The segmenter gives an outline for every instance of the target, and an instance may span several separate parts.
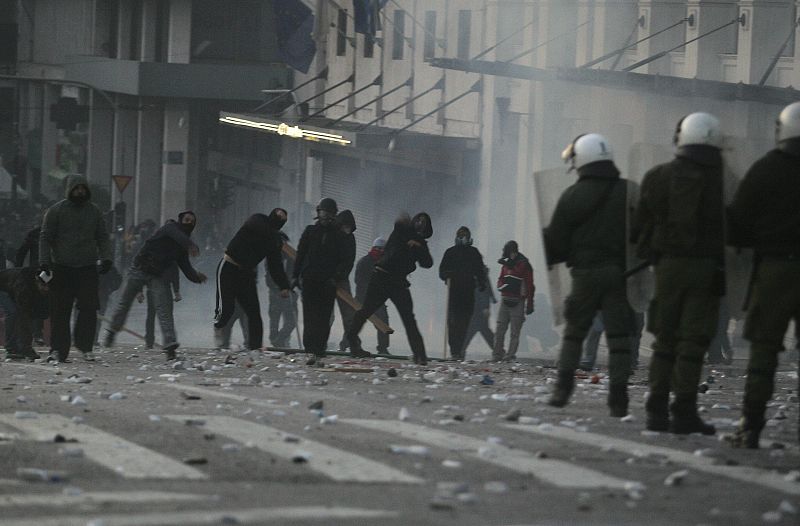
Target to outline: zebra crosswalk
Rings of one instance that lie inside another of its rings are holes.
[[[617,467],[612,474],[604,472],[609,463],[595,463],[588,467],[577,461],[543,457],[535,453],[537,447],[553,441],[570,442],[597,449],[606,448],[627,452],[639,450],[713,476],[719,476],[789,495],[800,495],[800,484],[788,480],[778,473],[754,467],[718,465],[713,459],[670,447],[626,440],[598,433],[580,432],[566,427],[500,424],[498,429],[514,433],[518,448],[466,434],[435,426],[396,420],[342,418],[337,425],[349,427],[351,435],[364,437],[365,441],[338,441],[336,446],[326,443],[325,434],[315,434],[313,439],[270,425],[232,416],[187,414],[171,414],[162,416],[161,425],[179,426],[189,420],[199,423],[208,434],[221,436],[247,446],[250,455],[260,452],[267,456],[291,461],[302,454],[304,462],[297,464],[297,470],[316,474],[333,483],[423,485],[433,481],[423,475],[426,471],[406,472],[412,469],[406,462],[392,465],[386,445],[392,442],[428,446],[432,460],[451,459],[453,454],[470,467],[489,466],[509,473],[533,478],[543,485],[561,489],[607,489],[624,490],[638,485],[637,481],[621,477]],[[189,465],[166,454],[138,444],[87,424],[74,422],[60,415],[40,414],[35,418],[20,419],[10,414],[0,414],[0,426],[17,431],[21,441],[30,440],[52,442],[54,434],[61,434],[75,440],[87,459],[111,471],[120,479],[205,481],[211,479],[208,468]],[[0,499],[0,507],[23,506],[27,501],[14,498]],[[14,486],[14,479],[7,475],[0,482],[8,488]],[[481,469],[470,469],[468,473],[480,475]],[[180,427],[174,427],[171,432],[180,433]],[[187,494],[177,498],[192,499]],[[64,500],[75,504],[75,498]],[[99,494],[104,498],[113,498],[106,494]],[[536,437],[544,437],[537,444]]]
[[[0,423],[15,428],[25,434],[27,438],[38,441],[53,442],[54,437],[59,434],[77,441],[87,458],[114,471],[124,478],[135,479],[189,479],[200,480],[209,478],[206,474],[192,467],[122,438],[87,425],[75,423],[61,415],[49,414],[38,414],[37,418],[19,419],[12,415],[0,415]]]

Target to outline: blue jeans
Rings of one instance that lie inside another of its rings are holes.
[[[132,266],[128,273],[112,315],[109,330],[114,333],[118,332],[123,326],[131,306],[137,295],[143,288],[147,286],[160,326],[163,339],[163,347],[177,345],[173,316],[173,298],[169,283],[163,278],[146,273]]]
[[[16,339],[16,305],[10,296],[6,292],[0,291],[0,310],[2,310],[4,314],[5,338],[5,348],[7,352],[14,353],[18,351],[18,347]]]

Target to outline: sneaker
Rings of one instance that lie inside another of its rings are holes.
[[[108,329],[106,329],[102,342],[101,346],[104,348],[109,348],[113,347],[114,343],[115,336],[115,332]]]
[[[177,359],[176,350],[179,346],[179,343],[173,343],[163,348],[163,352],[165,353],[167,361],[171,361]]]
[[[225,342],[224,333],[224,329],[215,327],[213,333],[214,331],[214,344],[216,348],[222,348],[226,347]]]
[[[84,352],[83,355],[83,359],[88,362],[93,362],[97,361],[96,358],[95,354],[92,352]]]
[[[351,356],[355,358],[368,358],[372,356],[372,354],[364,349],[359,348],[357,349],[351,349],[350,353],[350,357]]]

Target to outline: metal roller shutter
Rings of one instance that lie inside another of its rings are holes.
[[[339,210],[349,209],[353,212],[356,222],[357,259],[368,251],[375,237],[375,213],[376,179],[375,175],[361,170],[357,159],[333,155],[325,155],[323,159],[322,195],[336,200]]]

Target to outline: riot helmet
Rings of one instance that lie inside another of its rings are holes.
[[[790,139],[800,138],[800,102],[795,102],[785,107],[781,112],[776,123],[776,142],[779,144]]]
[[[594,133],[578,135],[564,150],[561,155],[562,159],[565,163],[570,163],[570,167],[569,171],[577,170],[589,164],[597,162],[606,161],[613,162],[613,152],[607,140],[602,135]]]
[[[703,112],[698,112],[687,115],[678,121],[673,139],[674,145],[678,147],[693,145],[702,145],[709,146],[721,149],[722,145],[722,137],[719,120],[713,115]]]

